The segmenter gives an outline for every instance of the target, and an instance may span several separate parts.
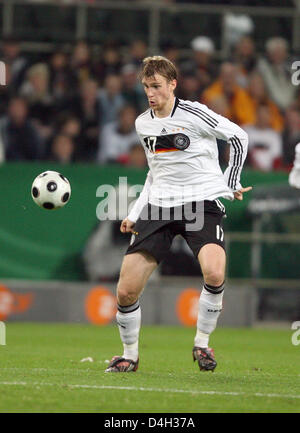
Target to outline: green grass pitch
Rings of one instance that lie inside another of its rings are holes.
[[[142,327],[140,339],[140,367],[136,373],[122,374],[103,373],[108,361],[113,355],[122,354],[118,331],[115,326],[99,327],[89,325],[14,323],[8,322],[6,332],[6,346],[0,346],[0,412],[59,412],[144,413],[162,412],[173,413],[230,412],[300,412],[300,346],[293,346],[291,341],[292,331],[273,329],[217,329],[211,337],[211,345],[214,349],[218,365],[214,373],[199,371],[197,364],[192,362],[192,347],[195,330],[191,328],[173,327]],[[92,357],[95,362],[79,362],[86,357]]]

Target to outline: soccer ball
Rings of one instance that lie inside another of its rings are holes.
[[[71,194],[71,187],[69,182],[67,178],[61,174],[57,172],[53,171],[46,171],[37,176],[34,180],[32,184],[31,190],[31,194],[34,201],[37,205],[43,208],[48,210],[52,210],[60,208],[66,205],[70,198]]]

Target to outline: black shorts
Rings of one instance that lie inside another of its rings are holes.
[[[200,209],[204,217],[203,222],[203,227],[200,229],[189,229],[195,224],[196,220],[188,216],[188,219],[184,216],[189,214],[184,212],[184,206],[174,208],[170,208],[170,212],[168,219],[161,213],[167,208],[155,208],[155,219],[151,218],[143,219],[143,215],[152,215],[150,209],[154,207],[149,204],[146,205],[141,214],[134,227],[135,232],[131,238],[130,244],[125,254],[131,254],[143,250],[151,254],[159,264],[165,258],[171,246],[173,240],[176,235],[181,235],[186,241],[197,259],[200,250],[205,244],[212,243],[220,245],[225,250],[224,234],[222,221],[225,214],[225,208],[218,200],[210,201],[206,200],[203,202],[194,202],[189,204],[194,214],[197,209]],[[177,219],[175,210],[181,208],[181,219]]]

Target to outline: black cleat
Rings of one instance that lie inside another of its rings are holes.
[[[134,372],[138,369],[139,359],[135,362],[132,360],[123,358],[123,357],[118,356],[114,356],[110,362],[105,372],[117,372],[115,373],[124,372]]]
[[[217,365],[217,363],[214,356],[214,350],[210,348],[203,348],[194,346],[192,352],[193,356],[193,360],[196,361],[197,359],[200,370],[201,371],[203,370],[208,371],[214,371]]]

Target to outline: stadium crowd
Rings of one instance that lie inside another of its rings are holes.
[[[0,161],[35,160],[46,160],[64,163],[89,161],[101,164],[114,162],[139,167],[146,167],[146,161],[143,149],[135,132],[135,118],[148,107],[143,88],[139,81],[138,74],[142,59],[148,54],[148,47],[142,40],[136,40],[124,50],[111,42],[101,48],[101,54],[95,56],[92,48],[84,41],[78,41],[70,53],[58,48],[49,55],[33,59],[21,52],[20,42],[11,36],[2,41],[0,58],[7,65],[7,86],[0,86]],[[175,63],[179,71],[179,81],[176,93],[179,98],[202,102],[216,112],[225,116],[243,127],[249,135],[249,151],[246,164],[258,170],[267,171],[282,169],[289,170],[293,162],[295,145],[300,141],[300,86],[293,85],[291,76],[294,71],[291,67],[292,60],[287,42],[283,38],[273,37],[266,42],[264,53],[258,55],[254,40],[249,36],[241,37],[228,57],[222,61],[217,57],[213,41],[205,36],[198,36],[191,41],[191,55],[182,57],[180,49],[171,42],[164,45],[160,53]],[[228,144],[219,142],[221,164],[225,165],[228,157]]]

